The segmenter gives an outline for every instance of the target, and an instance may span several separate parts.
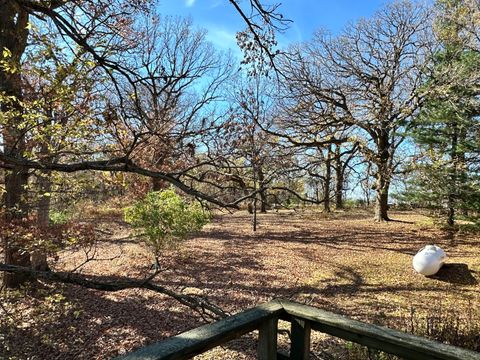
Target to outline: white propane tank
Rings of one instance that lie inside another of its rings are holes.
[[[447,257],[443,249],[435,245],[427,245],[416,254],[413,258],[413,267],[415,271],[423,275],[428,276],[433,275],[437,273],[444,263]]]

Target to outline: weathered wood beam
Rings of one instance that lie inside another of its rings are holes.
[[[286,312],[290,316],[310,321],[312,329],[325,333],[375,349],[399,356],[406,359],[418,360],[480,360],[480,353],[444,344],[417,336],[388,328],[369,324],[358,321],[333,313],[316,308],[284,300],[279,300]]]
[[[262,323],[259,328],[259,334],[257,352],[257,360],[277,360],[277,344],[278,322],[278,318],[269,318]]]
[[[307,359],[309,355],[310,337],[310,331],[315,330],[366,346],[372,349],[376,349],[408,359],[435,360],[480,360],[480,353],[475,352],[429,340],[413,335],[384,327],[373,325],[350,319],[346,317],[312,307],[284,300],[275,300],[227,318],[215,323],[202,326],[118,358],[118,360],[152,360],[187,359],[256,329],[259,329],[259,359]],[[277,352],[277,322],[279,318],[292,322],[292,344],[290,357]]]
[[[291,344],[290,357],[291,359],[306,360],[310,359],[310,344],[311,326],[310,321],[295,317],[293,317],[291,321]]]
[[[235,338],[239,337],[258,328],[268,320],[275,318],[284,310],[278,301],[272,301],[211,324],[209,324],[196,328],[165,340],[145,347],[124,356],[117,357],[117,360],[170,360],[188,359]]]

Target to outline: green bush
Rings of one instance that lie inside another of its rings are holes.
[[[59,225],[64,224],[71,220],[71,215],[68,211],[63,211],[51,210],[49,213],[49,219],[51,223],[55,225]]]
[[[148,246],[152,249],[157,260],[162,250],[176,247],[182,239],[185,239],[188,234],[199,230],[210,221],[210,214],[200,207],[200,203],[187,203],[171,189],[162,191],[148,193],[144,199],[139,201],[132,206],[125,209],[125,220],[136,230],[137,234],[144,238]]]

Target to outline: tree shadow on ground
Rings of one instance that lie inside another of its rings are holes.
[[[102,354],[108,358],[118,355],[118,350],[122,348],[127,351],[161,340],[205,323],[194,312],[187,308],[178,304],[175,300],[144,290],[128,290],[117,293],[109,293],[69,286],[65,291],[66,298],[79,308],[80,314],[76,320],[66,317],[57,326],[67,328],[70,322],[77,323],[75,337],[81,338],[85,352],[79,358],[75,353],[75,346],[63,355],[62,359],[89,359]],[[69,339],[63,339],[64,343],[68,343]]]
[[[390,218],[388,221],[389,222],[398,223],[409,224],[413,224],[416,222],[411,221],[407,221],[403,220],[395,219]]]
[[[63,353],[57,344],[48,343],[48,335],[52,336],[46,332],[40,333],[33,328],[22,328],[0,320],[0,338],[2,338],[2,342],[0,344],[0,359],[41,359],[45,354],[49,359],[52,354],[58,354],[59,359]]]
[[[23,314],[23,310],[14,314],[18,321],[6,321],[0,317],[0,359],[56,359],[69,360],[103,358],[110,358],[118,355],[120,350],[127,351],[171,336],[206,323],[193,310],[164,295],[147,290],[130,289],[112,293],[88,289],[78,286],[66,285],[62,286],[40,283],[39,287],[32,288],[28,293],[29,303],[35,304],[35,309]],[[90,275],[89,280],[107,282],[122,282],[124,277]],[[40,314],[41,318],[36,317],[35,312]]]
[[[380,323],[388,316],[398,311],[398,302],[381,300],[387,294],[399,294],[402,298],[434,295],[440,290],[454,291],[466,296],[478,289],[443,284],[439,281],[462,285],[479,284],[466,264],[447,264],[430,282],[414,277],[407,255],[413,255],[423,246],[437,239],[412,226],[369,225],[365,222],[348,224],[331,219],[319,218],[319,224],[313,225],[314,217],[282,214],[265,220],[265,227],[253,235],[249,227],[250,216],[215,219],[213,226],[187,242],[183,256],[174,256],[166,262],[170,270],[159,275],[155,281],[179,292],[197,291],[226,310],[235,313],[275,298],[286,298],[320,308],[371,322],[377,315]],[[142,290],[130,290],[114,295],[68,286],[66,292],[67,298],[78,305],[83,312],[75,320],[77,330],[67,331],[59,335],[59,343],[66,343],[76,337],[84,342],[83,346],[77,346],[62,353],[44,344],[44,352],[51,358],[76,359],[115,356],[120,349],[129,350],[201,325],[202,321],[189,309],[162,295]],[[375,282],[365,269],[341,262],[345,255],[354,258],[367,253],[366,261],[368,271],[377,271],[375,265],[380,261],[370,261],[368,256],[383,256],[385,251],[401,253],[401,262],[397,269],[410,280]],[[251,359],[255,352],[255,336],[251,334],[223,346]],[[457,252],[463,255],[462,243],[471,245],[480,240],[473,238],[459,240]],[[66,330],[73,320],[67,317],[55,325]],[[28,332],[18,330],[18,337],[30,336]],[[119,277],[109,276],[97,280],[119,280]],[[448,239],[438,238],[438,245],[444,245]],[[341,257],[335,257],[342,250],[351,250]],[[322,275],[312,283],[316,270]],[[213,358],[228,358],[214,353]],[[40,326],[34,334],[42,334]],[[148,271],[147,265],[138,270]],[[344,299],[356,299],[349,303]],[[137,269],[139,264],[131,264]]]
[[[351,224],[345,228],[341,219],[320,217],[317,219],[310,214],[306,217],[295,214],[283,214],[272,218],[269,213],[264,219],[260,218],[259,223],[259,230],[256,234],[239,230],[242,224],[248,223],[249,219],[248,215],[239,215],[235,217],[235,227],[229,226],[222,226],[206,233],[207,237],[212,240],[228,241],[235,240],[238,246],[249,245],[249,241],[254,241],[260,243],[274,242],[276,247],[282,243],[296,243],[317,245],[340,250],[346,248],[359,251],[378,250],[385,250],[413,256],[426,245],[434,243],[451,251],[464,245],[475,246],[480,246],[480,239],[456,237],[453,241],[451,236],[445,232],[434,233],[430,230],[426,231],[420,228],[412,226],[414,222],[402,220],[394,220],[383,225],[374,226],[369,224]],[[317,221],[325,226],[307,227],[304,222]],[[387,224],[406,224],[406,228],[399,229],[398,225],[391,227]],[[227,219],[219,218],[215,222],[220,225]],[[370,218],[362,214],[358,218],[362,220]],[[261,222],[265,221],[265,227]]]
[[[453,284],[462,285],[477,285],[478,281],[473,275],[474,271],[469,269],[468,265],[464,263],[445,263],[442,267],[434,276],[431,276],[431,278],[445,282]]]
[[[314,231],[303,228],[302,230],[275,230],[267,229],[255,236],[250,234],[241,234],[224,229],[207,234],[210,240],[229,241],[234,240],[238,243],[235,246],[250,245],[249,241],[255,240],[259,244],[271,246],[273,242],[277,246],[282,243],[296,243],[323,246],[340,250],[344,248],[351,250],[376,250],[380,249],[397,252],[409,255],[413,255],[426,244],[431,244],[432,238],[415,233],[405,233],[401,234],[394,230],[390,231],[383,229],[376,231],[368,231],[354,228],[338,230],[339,229],[324,229],[321,231]],[[443,241],[439,240],[438,243],[443,245]]]

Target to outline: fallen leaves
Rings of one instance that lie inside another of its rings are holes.
[[[392,213],[393,218],[405,222],[373,223],[368,214],[337,213],[327,216],[312,212],[296,213],[284,212],[259,215],[259,232],[252,234],[249,214],[240,212],[232,215],[220,215],[198,235],[186,241],[180,251],[166,253],[162,260],[163,271],[157,280],[160,284],[188,293],[202,294],[229,312],[236,312],[277,297],[289,298],[360,319],[380,323],[394,323],[395,319],[408,316],[413,306],[419,314],[441,301],[444,306],[454,306],[460,311],[480,307],[479,275],[480,271],[480,240],[478,235],[468,234],[453,240],[440,231],[424,225],[420,228],[415,223],[425,223],[424,217],[411,213]],[[13,317],[0,315],[0,358],[33,359],[106,359],[146,344],[154,342],[202,324],[202,320],[189,309],[164,296],[137,289],[124,290],[117,293],[106,293],[74,286],[57,287],[44,283],[43,289],[2,296],[1,302]],[[151,259],[143,246],[129,236],[129,229],[119,222],[100,225],[113,231],[112,235],[105,234],[98,246],[98,257],[105,258],[120,254],[115,260],[89,262],[82,271],[103,276],[143,276],[148,273]],[[455,271],[467,270],[463,267],[452,267],[436,278],[426,278],[415,273],[411,267],[411,257],[427,243],[436,243],[447,251],[450,263],[464,264],[470,273],[471,282],[461,282]],[[254,359],[254,336],[246,336],[202,355],[199,359]],[[82,261],[82,253],[73,249],[62,251],[57,267],[58,271],[71,269]],[[479,316],[480,309],[476,310],[472,316]]]

